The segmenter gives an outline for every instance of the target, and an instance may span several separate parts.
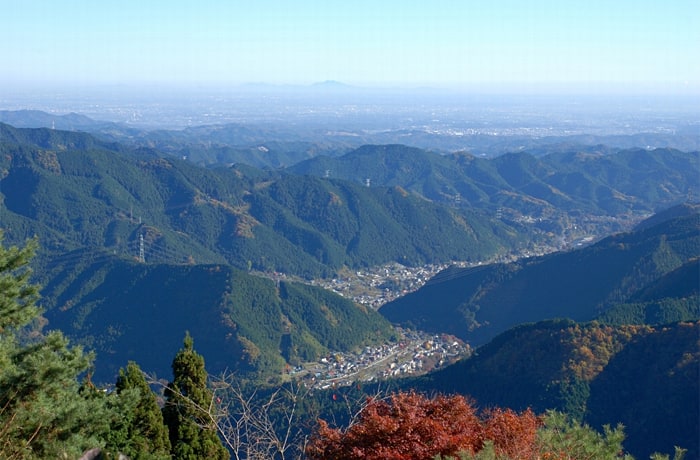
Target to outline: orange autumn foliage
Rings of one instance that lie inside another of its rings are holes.
[[[537,430],[541,425],[541,420],[529,409],[520,414],[510,409],[495,408],[488,411],[484,422],[484,435],[485,439],[492,441],[497,455],[503,455],[512,459],[526,459],[535,458],[537,453]]]
[[[473,404],[462,396],[449,396],[439,395],[431,399],[414,392],[402,392],[393,395],[387,400],[369,400],[356,422],[346,429],[332,428],[321,419],[306,450],[307,458],[314,460],[417,460],[430,459],[436,456],[455,456],[460,452],[476,453],[482,449],[485,441],[492,441],[497,452],[517,458],[526,458],[534,453],[536,432],[541,421],[529,410],[521,414],[508,410],[495,409],[487,412],[483,419],[479,417]]]

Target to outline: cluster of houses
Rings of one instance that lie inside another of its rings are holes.
[[[350,299],[360,304],[376,309],[389,302],[403,295],[416,290],[422,286],[432,277],[440,271],[446,268],[451,264],[430,264],[418,267],[407,267],[397,263],[393,263],[361,271],[352,272],[343,277],[324,280],[316,280],[312,283]]]
[[[300,378],[308,387],[325,389],[336,386],[346,386],[358,382],[367,382],[409,375],[426,373],[453,362],[460,358],[468,355],[471,351],[469,346],[453,336],[445,335],[430,336],[412,331],[403,331],[403,339],[397,343],[371,347],[369,346],[356,353],[334,353],[322,358],[318,363],[296,368],[289,373]]]

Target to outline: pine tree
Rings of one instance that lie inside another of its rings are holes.
[[[125,369],[121,369],[116,384],[117,395],[121,398],[136,397],[135,407],[127,413],[121,430],[117,431],[113,429],[107,445],[108,450],[124,454],[133,460],[158,459],[170,459],[170,444],[167,428],[164,423],[163,416],[157,402],[156,398],[138,365],[130,361]]]
[[[38,301],[38,287],[29,283],[30,271],[28,266],[38,245],[34,239],[23,248],[12,247],[6,250],[0,243],[0,458],[77,458],[86,449],[103,446],[102,436],[110,428],[104,402],[85,398],[79,394],[78,376],[88,368],[93,358],[78,347],[70,347],[60,332],[52,332],[23,345],[18,338],[20,331],[39,315]]]
[[[0,244],[0,334],[6,335],[8,329],[12,332],[28,324],[39,315],[39,308],[35,305],[38,298],[38,287],[29,283],[31,272],[28,266],[36,251],[38,244],[36,240],[29,240],[24,248],[13,247],[5,248]],[[0,243],[3,237],[0,231]]]
[[[228,460],[230,455],[218,437],[217,430],[210,412],[213,405],[213,394],[207,386],[207,376],[204,359],[194,350],[192,337],[187,333],[184,340],[184,346],[176,355],[172,364],[173,375],[174,379],[168,386],[165,393],[166,403],[163,412],[164,418],[169,430],[172,458],[178,460],[195,460],[204,458],[216,460]]]

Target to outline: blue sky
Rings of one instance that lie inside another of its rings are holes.
[[[502,85],[608,85],[627,88],[669,88],[674,91],[700,91],[700,0],[651,1],[647,0],[481,0],[403,0],[317,0],[180,1],[176,0],[0,0],[0,81],[45,84],[161,83],[180,84],[235,84],[253,82],[280,84],[307,84],[331,79],[357,85],[439,86]]]

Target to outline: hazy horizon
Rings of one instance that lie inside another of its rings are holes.
[[[19,90],[37,91],[92,87],[218,88],[229,89],[253,84],[306,86],[330,80],[362,88],[403,89],[431,87],[441,90],[480,93],[547,93],[700,94],[700,6],[693,0],[666,2],[621,0],[617,2],[598,0],[578,3],[541,0],[530,2],[503,0],[475,5],[449,1],[424,2],[341,2],[264,0],[249,3],[206,1],[183,5],[162,1],[83,2],[76,0],[0,2],[4,9],[0,22],[0,40],[7,45],[0,52],[3,64],[0,79],[6,91]]]

